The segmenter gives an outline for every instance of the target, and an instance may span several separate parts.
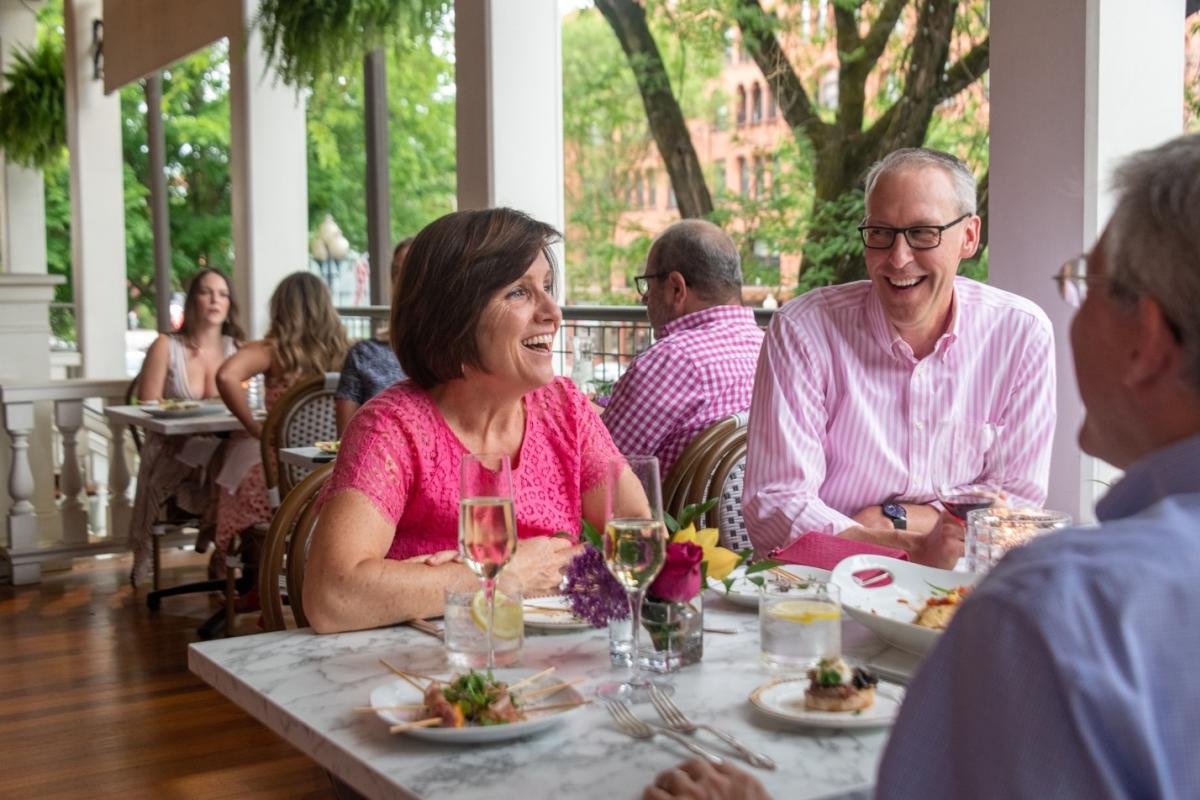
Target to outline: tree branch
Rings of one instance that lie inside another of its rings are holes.
[[[990,35],[976,45],[957,62],[947,69],[942,82],[937,91],[937,98],[939,102],[954,96],[980,78],[989,69],[990,51]]]
[[[863,59],[872,65],[880,58],[903,10],[909,0],[887,0],[882,8],[878,17],[872,24],[866,36],[862,40],[864,51]]]

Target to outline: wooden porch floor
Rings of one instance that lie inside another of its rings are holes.
[[[0,798],[243,798],[334,798],[327,775],[311,761],[187,671],[186,645],[196,640],[195,629],[213,611],[205,595],[165,598],[161,612],[148,612],[143,593],[134,593],[127,581],[131,558],[126,556],[103,560],[79,560],[71,572],[45,574],[41,585],[29,587],[0,586]],[[165,586],[202,578],[207,557],[179,550],[164,554]],[[241,625],[253,632],[255,615],[243,615]]]

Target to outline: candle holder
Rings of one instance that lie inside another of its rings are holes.
[[[1024,545],[1036,537],[1069,526],[1072,522],[1070,515],[1057,511],[1021,508],[994,507],[970,511],[967,516],[966,543],[966,555],[968,571],[976,573],[986,573],[1010,550]]]

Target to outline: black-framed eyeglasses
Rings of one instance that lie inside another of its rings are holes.
[[[656,272],[658,273],[647,273],[640,275],[634,276],[634,283],[635,289],[640,296],[646,295],[649,287],[649,280],[665,278],[669,273]]]
[[[971,217],[972,213],[967,213],[944,225],[922,225],[899,228],[877,225],[863,224],[858,227],[864,246],[870,249],[891,249],[897,234],[903,234],[908,246],[914,250],[924,250],[935,249],[941,244],[943,232],[948,229]]]

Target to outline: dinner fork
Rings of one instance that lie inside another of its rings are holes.
[[[735,750],[750,765],[772,770],[776,768],[776,763],[766,755],[752,751],[745,746],[731,735],[712,726],[702,723],[697,723],[687,717],[668,695],[655,686],[650,687],[650,700],[669,728],[684,733],[692,733],[697,730],[706,730],[715,735]]]
[[[633,738],[640,739],[652,739],[655,735],[660,734],[672,739],[685,747],[689,750],[715,764],[721,764],[725,760],[704,748],[690,741],[685,737],[671,730],[657,726],[653,726],[636,717],[628,707],[623,702],[616,700],[608,700],[605,704],[608,711],[621,731]]]

